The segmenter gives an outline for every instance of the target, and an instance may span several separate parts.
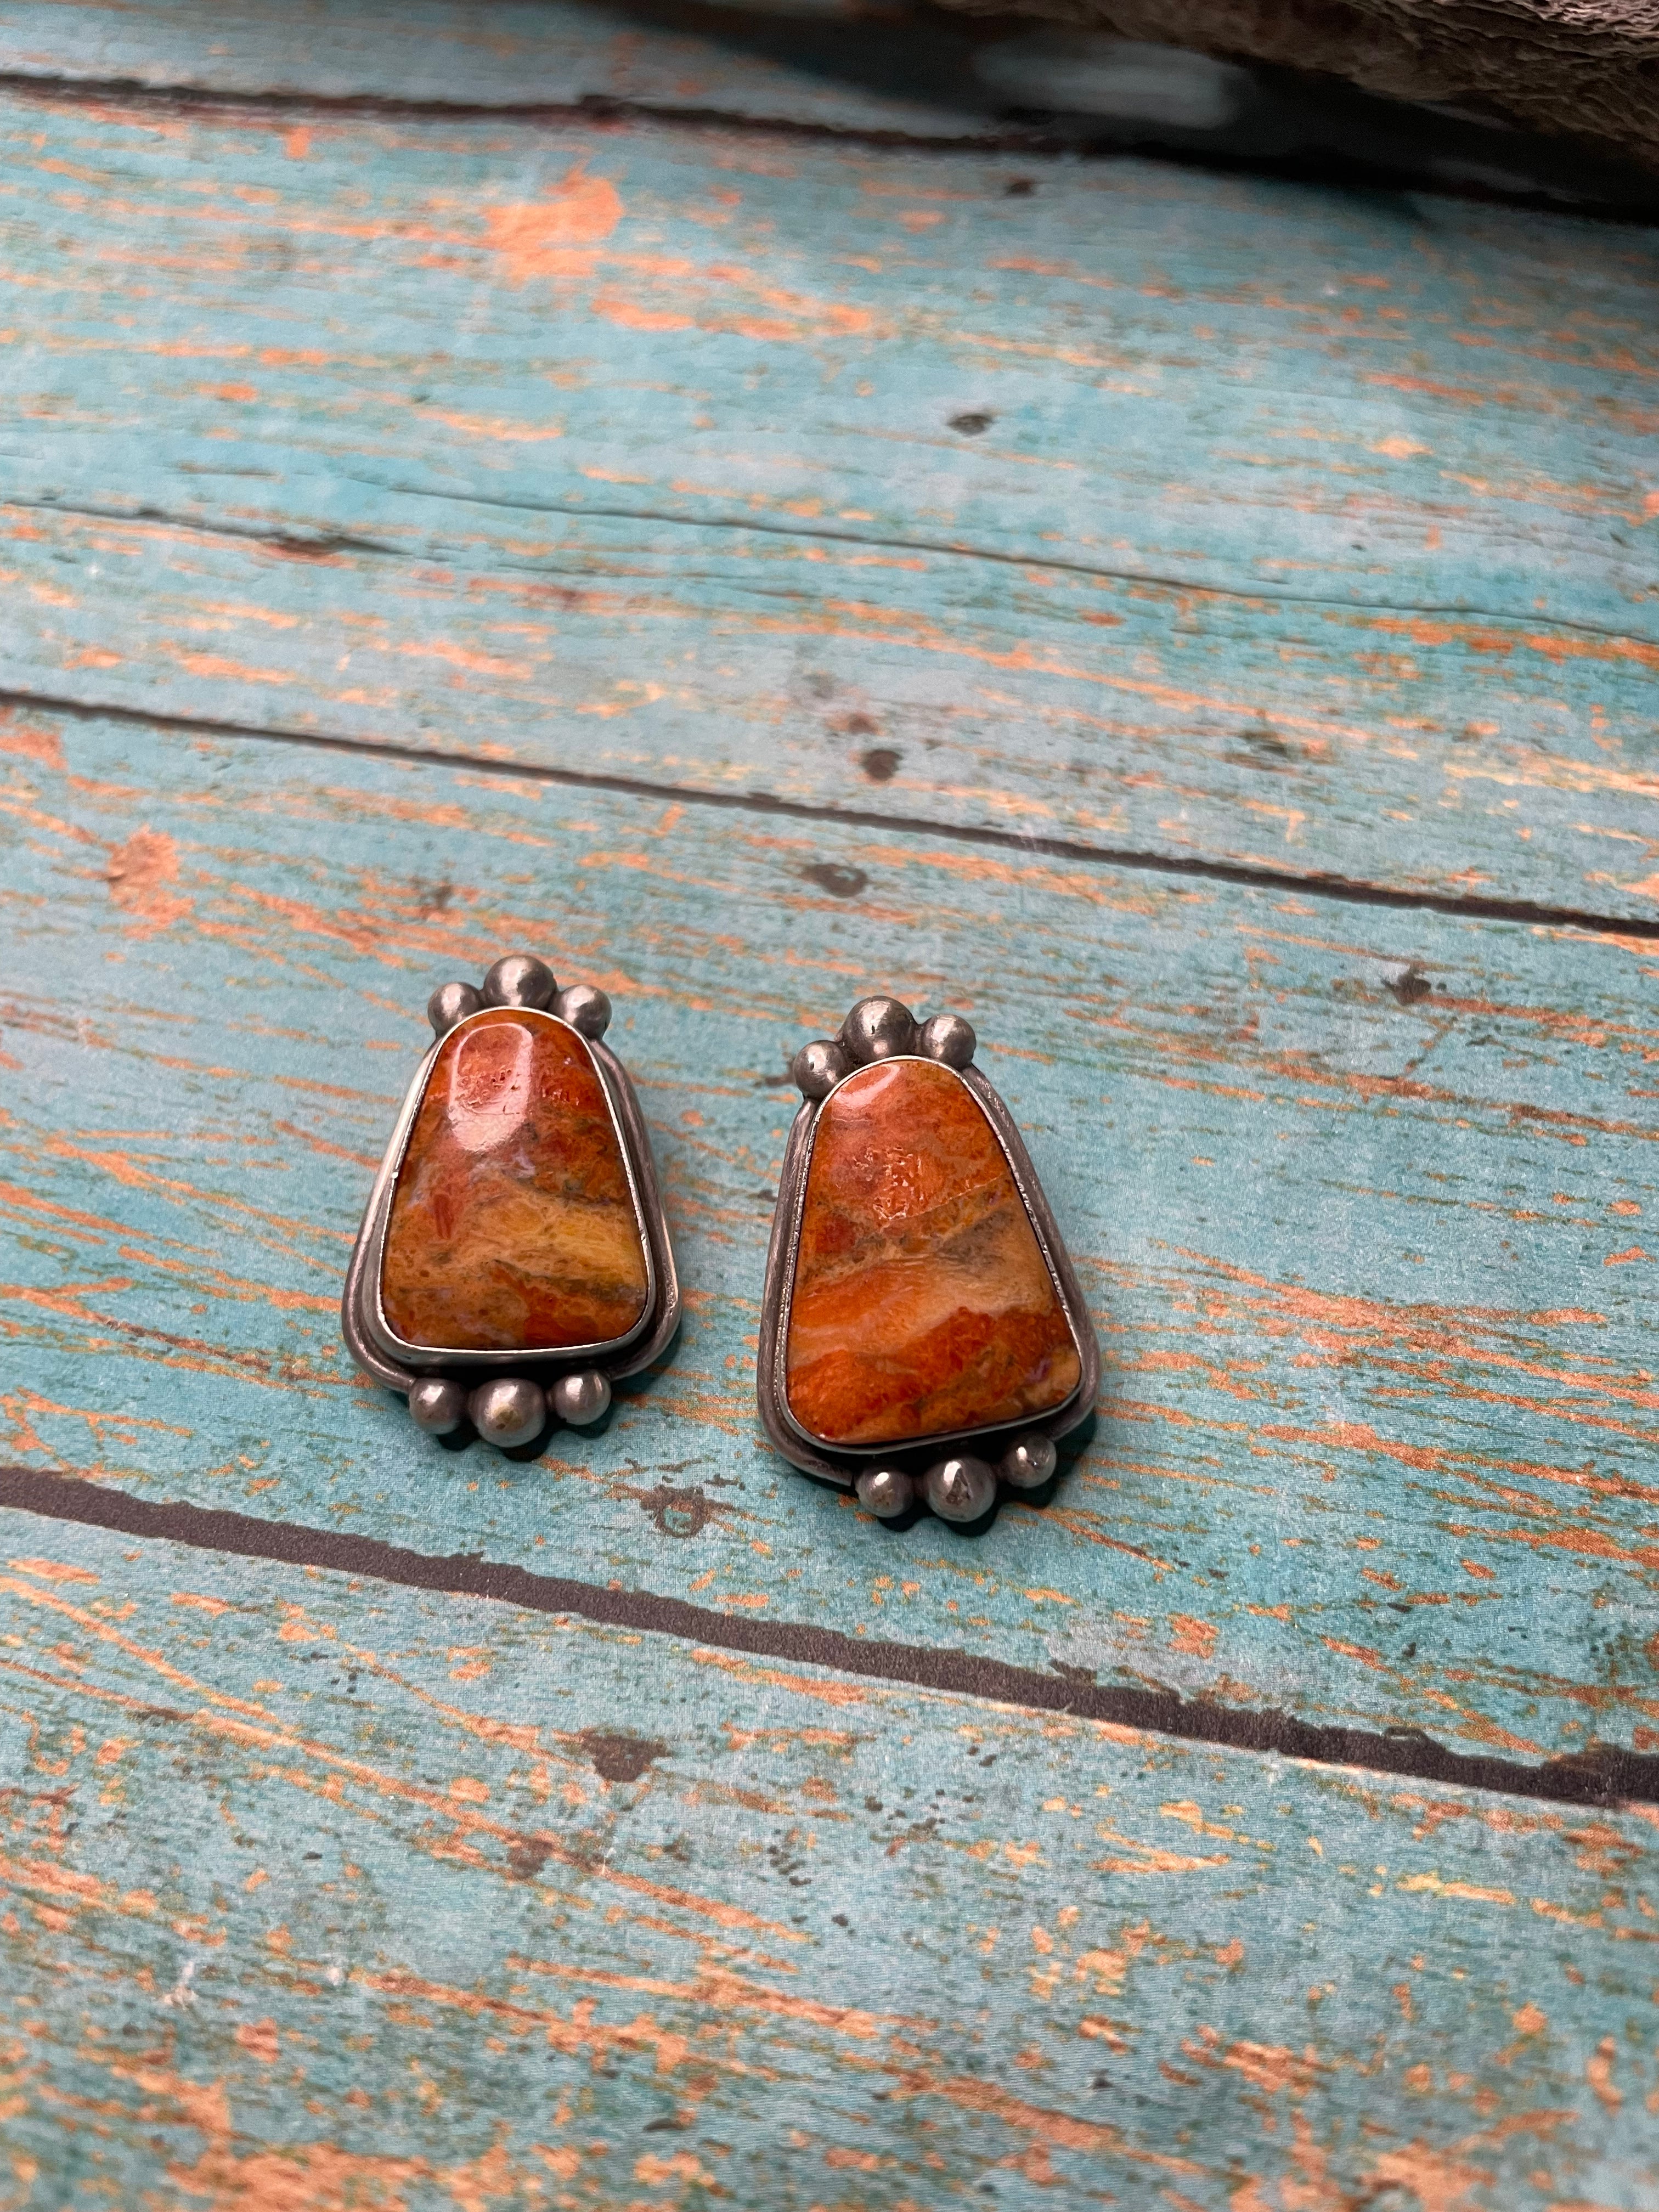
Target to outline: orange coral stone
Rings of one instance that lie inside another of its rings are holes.
[[[998,1139],[967,1085],[947,1066],[904,1058],[867,1066],[848,1079],[820,1109],[806,1184],[786,1351],[786,1391],[791,1415],[812,1437],[832,1446],[908,1442],[1034,1417],[1059,1407],[1078,1388],[1082,1367],[1068,1322]]]
[[[392,1331],[405,1342],[448,1350],[553,1352],[624,1338],[643,1318],[650,1290],[647,1256],[622,1152],[605,1092],[585,1039],[562,1022],[529,1010],[501,1007],[477,1015],[450,1033],[434,1060],[398,1173],[382,1257],[381,1308]]]

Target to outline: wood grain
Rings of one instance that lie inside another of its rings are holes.
[[[1648,233],[1172,172],[538,115],[588,99],[937,137],[943,112],[878,75],[835,82],[728,27],[724,44],[592,8],[0,3],[0,105],[4,623],[0,636],[0,1458],[78,1501],[191,1505],[535,1572],[649,1613],[649,1595],[818,1636],[820,1653],[902,1644],[1238,1716],[1409,1731],[1526,1766],[1600,1745],[1659,1751],[1651,1303],[1656,951],[1641,936],[1398,912],[1021,849],[1021,838],[1654,918],[1655,249]],[[1096,2203],[1236,2212],[1640,2212],[1656,2191],[1650,1808],[1589,1811],[1182,1742],[975,1697],[7,1511],[0,1581],[0,2212],[186,2203],[237,2212],[753,2205],[802,2212]],[[880,1528],[768,1454],[752,1421],[755,1303],[796,1045],[873,984],[971,1014],[1077,1251],[1109,1354],[1103,1418],[1046,1507],[1007,1509],[983,1537]],[[521,943],[608,989],[652,1124],[690,1296],[684,1341],[595,1437],[519,1461],[430,1444],[344,1360],[333,1315],[350,1234],[436,982]],[[361,96],[513,115],[353,112]],[[225,98],[111,95],[112,77]]]
[[[1577,1814],[1188,1747],[976,1702],[745,1664],[724,1654],[317,1574],[248,1566],[15,1516],[0,1564],[0,1907],[8,2207],[175,2202],[235,2212],[303,2208],[762,2204],[891,2211],[986,2198],[1022,2209],[1072,2201],[1229,2212],[1547,2212],[1645,2206],[1654,2191],[1653,1815]]]
[[[295,36],[295,9],[260,0],[5,0],[0,6],[0,72],[53,83],[91,82],[251,98],[407,103],[514,109],[625,102],[692,118],[701,113],[836,131],[953,140],[994,131],[983,86],[948,69],[951,51],[967,52],[969,34],[945,21],[928,27],[926,49],[932,68],[904,88],[903,29],[893,27],[894,9],[852,38],[853,10],[838,0],[825,4],[710,8],[670,0],[642,9],[578,0],[412,0],[395,9],[362,0],[304,0],[304,36]],[[843,66],[835,70],[815,65],[825,46]]]
[[[1046,164],[1031,193],[1008,198],[1009,161],[646,127],[195,110],[13,93],[2,106],[8,286],[4,684],[21,694],[561,766],[694,790],[762,790],[817,805],[880,805],[923,821],[1650,918],[1657,913],[1651,697],[1659,652],[1654,234],[1417,198],[1392,203],[1133,162]]]
[[[1532,1760],[1597,1741],[1659,1749],[1653,1531],[1654,954],[1640,941],[1352,908],[819,826],[292,747],[13,715],[5,738],[4,1275],[4,1458],[76,1478],[678,1597],[1331,1723],[1419,1727],[1453,1747]],[[757,1440],[751,1391],[757,1303],[794,1047],[877,985],[969,1013],[1056,1206],[1103,1333],[1108,1384],[1101,1427],[1047,1510],[1011,1508],[977,1544],[929,1522],[888,1533],[783,1466]],[[679,1351],[594,1442],[565,1440],[532,1466],[421,1440],[396,1402],[352,1376],[337,1337],[334,1302],[371,1171],[423,1040],[427,992],[520,944],[611,992],[663,1167],[690,1316]]]

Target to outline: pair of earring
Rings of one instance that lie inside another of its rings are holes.
[[[834,1038],[805,1044],[791,1066],[802,1100],[787,1144],[763,1293],[757,1386],[767,1437],[797,1468],[852,1489],[878,1518],[900,1519],[921,1503],[957,1523],[980,1520],[1000,1487],[1039,1490],[1055,1471],[1055,1443],[1093,1410],[1098,1349],[1071,1262],[1024,1146],[1003,1101],[975,1064],[975,1030],[953,1014],[918,1022],[896,999],[860,1000]],[[671,1344],[682,1314],[677,1267],[643,1119],[628,1072],[603,1041],[612,1012],[605,993],[584,984],[562,988],[540,959],[516,953],[495,963],[480,986],[445,983],[428,1004],[435,1040],[412,1080],[373,1188],[346,1279],[342,1332],[357,1364],[405,1399],[416,1425],[438,1437],[471,1428],[505,1450],[532,1443],[553,1420],[580,1430],[604,1419],[615,1383],[650,1366]]]

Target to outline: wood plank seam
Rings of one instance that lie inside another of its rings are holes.
[[[51,104],[90,97],[110,102],[214,112],[313,113],[383,120],[494,121],[555,125],[638,122],[920,154],[1010,154],[1038,160],[1109,162],[1123,159],[1125,139],[1104,131],[1097,137],[997,120],[975,130],[931,131],[767,113],[592,92],[571,100],[483,101],[309,91],[212,89],[183,81],[155,82],[121,75],[107,77],[0,70],[0,93]],[[1165,146],[1152,132],[1133,144],[1135,159],[1215,174],[1279,176],[1297,183],[1352,179],[1355,164],[1339,156],[1243,152],[1196,144]],[[1562,197],[1542,185],[1441,168],[1425,183],[1403,170],[1404,186],[1440,197],[1548,214],[1563,212]],[[1571,219],[1633,228],[1652,228],[1656,217],[1645,199],[1574,198],[1570,203]],[[1362,173],[1378,173],[1382,189],[1401,189],[1402,172],[1386,163],[1376,170],[1361,161]]]
[[[1123,566],[974,544],[963,539],[784,522],[744,514],[691,516],[662,506],[514,497],[473,489],[463,493],[423,486],[421,498],[528,514],[647,524],[690,532],[728,530],[749,535],[993,563],[1024,575],[1034,570],[1181,593],[1196,603],[1231,602],[1245,606],[1272,605],[1345,615],[1357,611],[1486,623],[1516,643],[1534,636],[1597,639],[1639,653],[1645,643],[1620,627],[1543,613],[1525,617],[1476,604],[1405,599],[1352,599],[1288,591],[1270,584],[1244,586],[1205,583],[1143,566]],[[343,532],[299,533],[216,519],[211,524],[149,504],[140,507],[19,495],[8,506],[101,522],[149,521],[210,539],[231,537],[288,554],[322,556],[337,550],[360,551],[388,561],[416,562],[422,556],[382,540]],[[398,495],[408,488],[387,483],[382,489]]]
[[[725,793],[639,778],[481,757],[461,751],[310,730],[270,727],[76,700],[34,690],[0,687],[0,706],[176,732],[344,753],[506,781],[613,793],[689,806],[938,838],[947,842],[1093,866],[1277,890],[1363,907],[1606,933],[1632,941],[1659,942],[1659,918],[1615,915],[1539,902],[1401,890],[1325,872],[1304,872],[1001,830],[983,824],[947,823],[876,808],[836,807],[757,791]]]
[[[686,128],[890,149],[915,153],[1013,153],[1037,157],[1079,159],[1075,142],[1058,134],[1017,127],[925,135],[892,128],[748,114],[741,111],[628,99],[613,94],[590,93],[571,101],[485,102],[276,90],[255,93],[208,89],[186,83],[154,85],[131,77],[96,78],[0,70],[0,93],[46,105],[79,104],[88,99],[199,112],[311,112],[389,120],[488,121],[556,125],[641,121]],[[1212,165],[1225,170],[1259,166],[1216,156]],[[1212,163],[1201,156],[1183,159],[1182,166],[1206,168]],[[1109,145],[1097,159],[1121,159],[1122,148]],[[1612,219],[1626,222],[1641,219],[1616,211]],[[1145,158],[1160,158],[1149,148]]]
[[[1053,1675],[963,1651],[852,1637],[833,1630],[727,1613],[647,1592],[547,1576],[470,1553],[440,1559],[367,1537],[176,1503],[152,1504],[128,1494],[21,1466],[0,1468],[0,1509],[232,1556],[304,1565],[450,1595],[479,1597],[532,1613],[562,1615],[860,1677],[917,1686],[1249,1753],[1297,1759],[1313,1765],[1356,1767],[1531,1799],[1603,1807],[1659,1803],[1659,1755],[1598,1744],[1581,1757],[1557,1757],[1534,1767],[1505,1759],[1455,1753],[1413,1728],[1378,1731],[1313,1726],[1278,1712],[1228,1708],[1165,1692],[1101,1686],[1074,1668]]]

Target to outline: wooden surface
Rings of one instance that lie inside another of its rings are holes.
[[[81,84],[214,94],[262,101],[416,103],[433,108],[517,111],[611,106],[935,142],[982,136],[1017,139],[1019,132],[992,129],[983,85],[948,61],[971,44],[968,27],[939,17],[924,33],[931,69],[920,76],[898,7],[860,21],[847,0],[762,0],[754,9],[703,7],[695,0],[661,0],[641,8],[570,0],[408,0],[393,18],[356,0],[302,0],[278,11],[260,0],[0,0],[0,70],[49,87]]]
[[[9,2201],[224,2205],[866,2206],[1092,2203],[1213,2209],[1614,2205],[1653,2201],[1652,1814],[1585,1814],[1293,1765],[659,1644],[642,1711],[637,1638],[327,1575],[239,1569],[166,1544],[142,1550],[15,1515],[0,1577],[0,1747],[27,1786],[6,1800],[0,1952],[17,2005],[5,2049]]]
[[[1655,1126],[1651,948],[1492,922],[1319,909],[1280,894],[975,852],[400,763],[21,716],[11,724],[3,915],[9,944],[6,1304],[21,1372],[5,1457],[164,1496],[537,1566],[727,1607],[1345,1724],[1419,1726],[1449,1746],[1534,1760],[1595,1741],[1659,1749],[1659,1686],[1653,1676]],[[963,1543],[931,1519],[885,1533],[781,1463],[755,1429],[752,1376],[758,1287],[788,1105],[787,1054],[873,985],[969,1012],[1066,1230],[1107,1349],[1099,1431],[1048,1511],[1011,1508],[987,1541]],[[397,1401],[356,1375],[337,1337],[337,1285],[380,1146],[425,1039],[425,991],[520,941],[608,990],[657,1144],[690,1310],[679,1351],[594,1442],[562,1439],[533,1467],[419,1440]],[[859,870],[856,896],[824,890],[811,870]]]
[[[0,9],[6,582],[0,630],[0,2208],[747,2205],[912,2212],[969,2200],[1297,2212],[1643,2212],[1659,2189],[1650,1838],[1659,1797],[1654,1355],[1655,907],[1654,234],[1464,204],[830,136],[906,128],[795,61],[576,9],[386,11],[339,3],[307,15],[158,5]],[[768,1454],[753,1425],[756,1303],[796,1045],[873,986],[972,1017],[1076,1253],[1107,1352],[1102,1414],[1046,1504],[1007,1506],[984,1534],[881,1528]],[[349,1243],[435,984],[521,944],[610,991],[657,1148],[689,1298],[684,1340],[593,1437],[528,1459],[434,1446],[349,1367],[334,1316]],[[665,115],[553,114],[594,93]],[[816,131],[698,122],[698,106]]]
[[[606,773],[647,784],[892,811],[933,823],[1653,919],[1659,870],[1649,740],[1659,641],[1655,233],[1419,198],[1386,204],[1133,162],[1045,164],[1037,184],[1005,155],[922,153],[700,129],[187,107],[15,90],[1,106],[8,286],[28,310],[9,332],[4,684],[21,693]]]

